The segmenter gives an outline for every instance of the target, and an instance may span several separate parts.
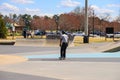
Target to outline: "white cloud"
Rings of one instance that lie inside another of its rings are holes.
[[[40,14],[40,9],[36,8],[34,9],[26,8],[22,10],[19,12],[24,12],[21,14],[25,14],[36,15]]]
[[[25,11],[28,12],[40,12],[40,10],[39,9],[35,9],[25,8]]]
[[[111,7],[116,7],[120,8],[120,4],[109,4],[106,6]]]
[[[10,0],[13,2],[21,4],[30,4],[34,3],[34,0]]]
[[[19,11],[19,8],[13,5],[7,3],[3,3],[0,7],[0,11],[14,11],[12,12],[16,11]]]
[[[110,9],[105,8],[101,8],[95,5],[90,6],[95,10],[95,12],[97,15],[98,16],[101,18],[105,16],[107,14],[109,14],[110,15],[115,13],[115,11]],[[113,16],[108,17],[112,20],[113,20],[113,17],[115,16]]]
[[[37,15],[42,16],[48,16],[52,18],[54,15],[55,14],[47,13],[41,13]]]
[[[36,8],[32,9],[28,8],[23,8],[19,9],[19,8],[13,5],[6,3],[2,3],[4,4],[0,5],[0,13],[1,11],[3,15],[9,15],[10,13],[15,14],[13,13],[18,14],[29,14],[34,15],[37,14],[35,15],[40,14],[40,9]]]
[[[90,6],[98,13],[113,13],[115,11],[113,10],[108,9],[97,7],[99,6],[94,5]]]
[[[80,5],[80,2],[69,0],[65,0],[61,1],[61,6],[70,7],[75,7]]]

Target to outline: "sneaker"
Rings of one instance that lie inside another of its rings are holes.
[[[59,57],[59,60],[65,60],[65,58],[63,57]]]
[[[67,58],[63,57],[63,61],[64,60]]]

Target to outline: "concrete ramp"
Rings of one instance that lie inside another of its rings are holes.
[[[35,46],[50,47],[59,47],[59,39],[17,39],[15,43],[15,46]],[[81,47],[86,48],[90,48],[96,50],[94,51],[103,52],[113,52],[120,51],[120,41],[116,41],[118,42],[109,42],[95,43],[84,44],[80,45]],[[74,45],[74,43],[72,42],[70,42],[69,47],[73,47]]]
[[[58,40],[54,40],[40,39],[17,39],[15,45],[16,46],[47,46],[45,47],[50,46],[59,46],[58,42],[60,41]]]
[[[120,41],[116,42],[111,42],[106,45],[100,46],[98,46],[98,50],[100,50],[102,52],[115,52],[120,51]]]

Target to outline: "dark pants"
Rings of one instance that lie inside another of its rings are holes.
[[[67,57],[66,56],[66,49],[68,45],[68,43],[62,43],[61,48],[61,52],[60,50],[61,54],[60,57],[63,58]]]
[[[26,37],[26,33],[27,35],[26,31],[23,31],[23,35],[25,39]]]

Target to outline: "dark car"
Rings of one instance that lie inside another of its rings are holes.
[[[62,32],[60,31],[56,32],[52,32],[46,33],[46,38],[49,39],[60,39],[60,38],[62,34]],[[69,40],[73,40],[74,36],[70,33],[68,32],[64,32],[68,35],[69,39]]]
[[[58,33],[54,32],[50,32],[46,33],[47,40],[48,39],[59,39],[61,35],[61,33],[57,32]]]
[[[38,36],[45,35],[47,33],[45,31],[39,30],[35,30],[34,33],[34,35]]]

